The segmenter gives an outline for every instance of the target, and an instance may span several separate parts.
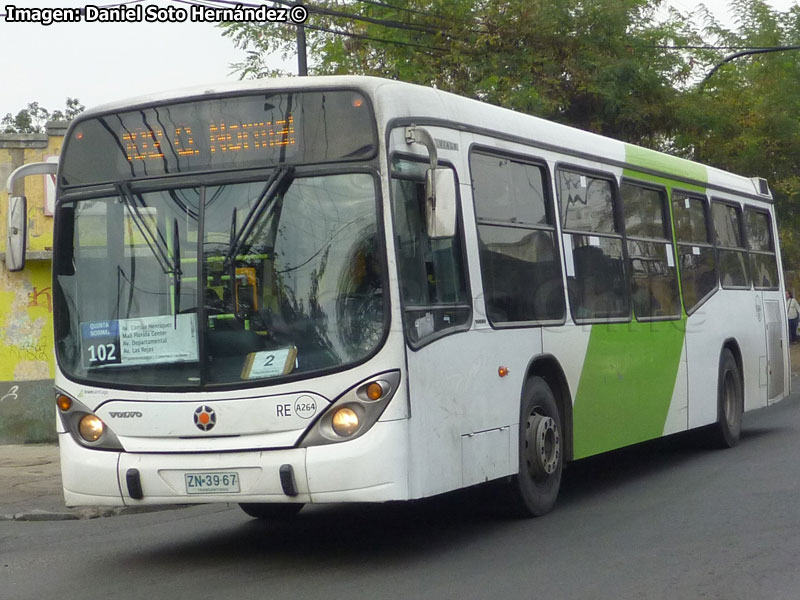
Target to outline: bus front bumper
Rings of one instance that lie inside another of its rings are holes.
[[[368,433],[351,441],[314,447],[273,450],[254,450],[213,453],[129,453],[86,448],[76,443],[68,433],[59,436],[64,493],[66,506],[104,506],[209,503],[287,503],[380,502],[408,499],[407,420],[377,422]],[[287,472],[291,472],[294,489],[287,485]]]

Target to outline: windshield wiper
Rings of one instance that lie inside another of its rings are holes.
[[[241,228],[237,233],[235,223],[236,214],[234,211],[230,235],[230,244],[223,263],[227,266],[238,254],[247,239],[269,205],[278,195],[286,191],[291,183],[293,178],[294,166],[280,166],[274,171],[266,183],[260,195],[245,217]]]
[[[181,277],[182,276],[180,247],[179,226],[178,219],[174,217],[173,224],[173,231],[172,235],[173,253],[175,261],[175,269],[173,273],[173,310],[175,317],[175,325],[177,329],[177,316],[180,312]]]
[[[116,189],[133,221],[162,270],[162,272],[173,277],[173,310],[176,317],[180,309],[180,293],[182,273],[180,263],[180,247],[179,228],[177,218],[174,219],[173,228],[173,249],[174,263],[170,258],[166,244],[161,242],[145,223],[144,219],[137,206],[134,198],[127,184],[115,184]],[[133,253],[131,258],[133,262]]]
[[[138,208],[127,184],[115,184],[115,186],[118,194],[122,199],[125,206],[134,223],[139,231],[162,270],[166,274],[176,275],[177,273],[164,247],[146,225],[143,217]]]

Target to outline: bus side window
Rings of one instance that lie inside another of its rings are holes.
[[[416,344],[441,331],[465,326],[471,319],[471,303],[466,284],[466,269],[463,255],[460,228],[453,238],[431,240],[425,231],[424,175],[427,164],[407,161],[400,161],[393,166],[403,174],[392,179],[392,195],[398,275],[405,330],[409,340]]]
[[[750,252],[750,263],[753,281],[755,289],[778,289],[779,282],[774,242],[769,214],[761,211],[745,208],[745,218],[748,248]]]
[[[572,246],[565,251],[572,254],[575,275],[569,274],[570,304],[574,320],[578,322],[600,321],[608,319],[625,319],[630,317],[630,301],[626,277],[622,236],[618,229],[615,205],[615,191],[611,180],[566,169],[558,169],[558,191],[565,243]]]
[[[679,192],[673,192],[672,204],[678,250],[680,278],[685,310],[689,314],[718,287],[714,251],[708,233],[708,220],[707,207],[704,199],[689,196]]]
[[[664,191],[624,181],[620,188],[625,218],[625,222],[634,314],[638,321],[668,317],[679,318],[681,309],[679,291],[673,251],[667,224],[667,199]]]
[[[722,288],[731,289],[750,289],[750,281],[746,249],[743,232],[741,207],[715,200],[712,204],[712,213],[718,256],[718,264]]]
[[[566,312],[560,258],[556,243],[555,222],[545,167],[506,157],[474,152],[470,158],[484,292],[488,318],[494,324],[552,321],[563,321]]]

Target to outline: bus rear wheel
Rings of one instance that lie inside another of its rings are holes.
[[[743,407],[743,395],[742,382],[738,365],[731,351],[725,347],[720,356],[718,383],[718,400],[717,423],[712,427],[714,446],[725,448],[733,447],[738,444],[741,431]]]
[[[303,503],[240,503],[239,506],[247,515],[257,519],[270,520],[275,520],[292,518],[300,512],[304,505]]]
[[[519,438],[519,472],[510,482],[511,489],[512,509],[515,515],[526,517],[536,517],[547,513],[553,508],[559,491],[563,464],[562,431],[561,419],[552,390],[545,380],[540,377],[533,377],[526,383],[522,396]]]

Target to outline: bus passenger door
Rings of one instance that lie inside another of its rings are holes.
[[[784,326],[783,311],[779,300],[763,300],[766,341],[766,349],[767,399],[768,403],[781,399],[785,390],[784,381],[785,377],[784,358],[786,343],[784,339]]]

